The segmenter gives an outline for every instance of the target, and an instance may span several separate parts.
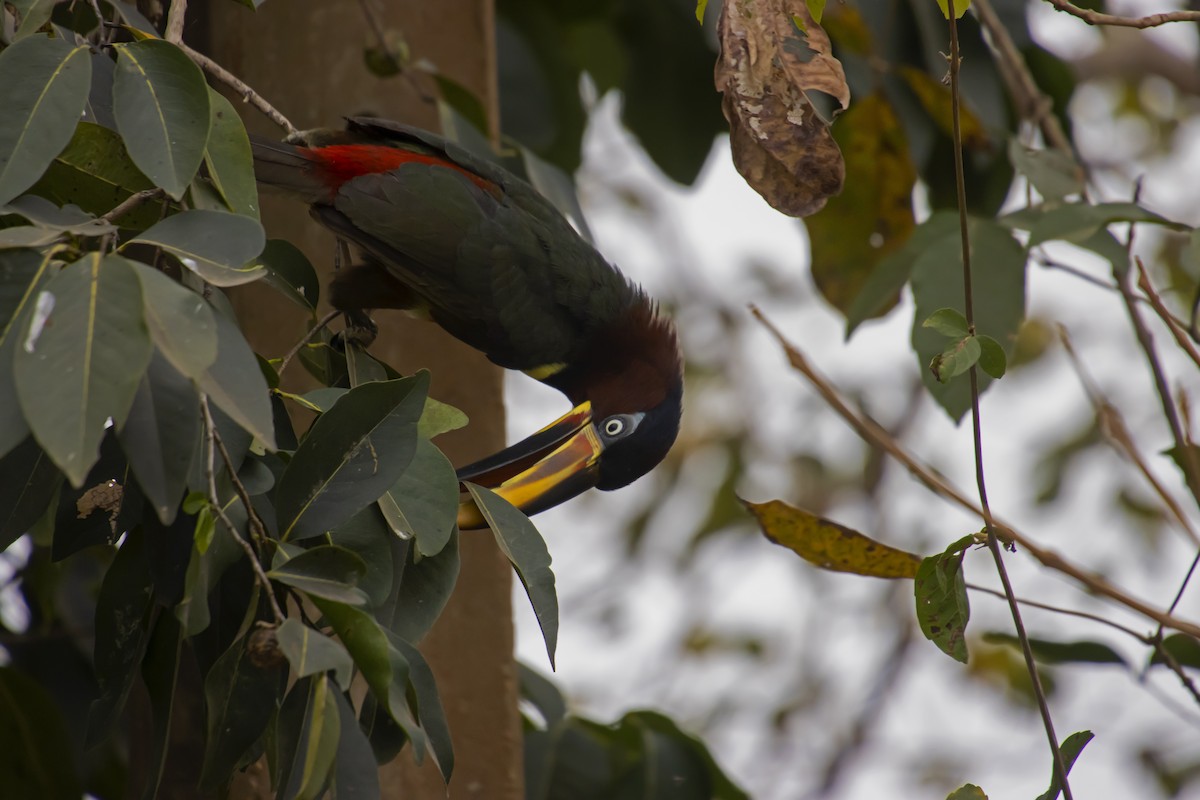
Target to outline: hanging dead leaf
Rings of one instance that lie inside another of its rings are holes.
[[[829,197],[841,191],[845,170],[840,152],[828,129],[832,116],[849,106],[850,95],[841,64],[832,56],[830,39],[810,14],[805,0],[725,0],[717,25],[721,51],[715,70],[715,85],[723,94],[723,110],[729,122],[734,164],[748,183],[779,211],[794,216],[803,216],[818,211]],[[824,115],[818,108],[820,94],[829,96],[839,106]]]
[[[881,578],[914,578],[923,559],[913,554],[882,544],[858,532],[778,500],[759,504],[742,500],[743,504],[755,515],[764,534],[770,540],[793,551],[809,562],[824,569]]]

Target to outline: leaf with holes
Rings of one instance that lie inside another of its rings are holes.
[[[917,571],[914,587],[918,620],[923,634],[944,652],[962,663],[967,663],[965,628],[969,618],[969,603],[966,591],[962,563],[966,548],[975,543],[975,536],[967,536],[954,543],[942,553],[923,559]]]

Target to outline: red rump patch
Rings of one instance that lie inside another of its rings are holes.
[[[460,172],[482,189],[491,193],[498,192],[498,186],[444,157],[381,145],[354,144],[350,145],[335,145],[313,148],[308,151],[321,167],[327,184],[335,190],[349,180],[364,175],[382,173],[396,169],[405,164],[416,163],[442,167]]]

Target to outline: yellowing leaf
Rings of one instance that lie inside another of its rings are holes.
[[[897,71],[915,95],[926,112],[944,133],[949,136],[953,133],[952,99],[949,87],[940,82],[923,70],[910,66],[898,66]],[[960,106],[960,130],[965,148],[976,150],[985,150],[990,148],[990,138],[982,123],[964,101]],[[956,0],[956,13],[958,10],[959,0]]]
[[[919,556],[875,541],[863,534],[777,500],[759,504],[742,501],[757,519],[761,528],[768,539],[795,552],[809,562],[824,569],[881,578],[914,578],[921,561]]]

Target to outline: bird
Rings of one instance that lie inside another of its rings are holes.
[[[426,130],[379,118],[350,117],[344,129],[317,129],[293,134],[282,142],[252,136],[255,176],[260,185],[280,189],[309,203],[312,218],[360,252],[361,259],[336,271],[329,290],[331,306],[361,320],[370,309],[398,308],[429,319],[504,369],[517,370],[563,393],[572,409],[533,435],[457,471],[458,480],[486,486],[529,516],[557,505],[593,487],[606,491],[625,487],[662,462],[677,438],[682,412],[683,362],[676,325],[644,291],[613,266],[531,185],[498,165]],[[476,505],[467,498],[460,503],[457,525],[466,531],[488,525]]]

